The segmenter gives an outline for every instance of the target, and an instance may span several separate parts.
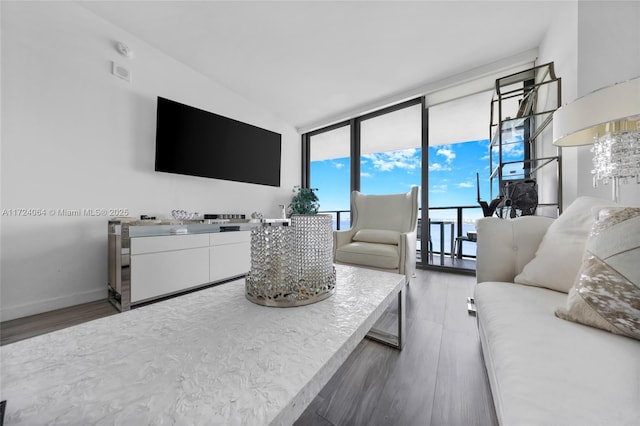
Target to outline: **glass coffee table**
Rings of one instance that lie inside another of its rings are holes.
[[[372,331],[371,337],[401,349],[404,343],[405,277],[401,275],[340,265],[336,265],[337,278],[336,291],[331,297],[314,304],[292,308],[274,308],[257,305],[247,300],[244,294],[244,280],[238,280],[72,327],[0,347],[2,400],[7,399],[5,417],[8,424],[191,424],[291,424],[297,419],[384,312],[393,303],[399,303],[398,333],[394,335]]]

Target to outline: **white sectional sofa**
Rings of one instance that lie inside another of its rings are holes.
[[[548,425],[613,426],[640,425],[640,340],[559,318],[554,312],[567,304],[567,295],[579,275],[584,251],[596,210],[611,202],[584,197],[577,200],[557,220],[541,217],[525,217],[509,220],[485,218],[478,221],[477,285],[474,293],[481,345],[498,419],[501,425]],[[640,272],[640,259],[635,250],[636,268]],[[630,235],[637,242],[638,235]]]

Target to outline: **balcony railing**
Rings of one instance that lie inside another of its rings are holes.
[[[440,260],[444,257],[457,257],[458,253],[452,253],[457,237],[466,236],[468,232],[475,230],[474,218],[482,217],[482,209],[477,206],[455,206],[433,207],[429,208],[429,217],[431,224],[425,235],[427,243],[423,247],[422,238],[422,212],[420,208],[418,223],[418,260],[425,263],[430,262],[434,255],[439,256]],[[332,210],[318,212],[332,215],[334,230],[348,229],[350,225],[350,210]],[[475,259],[476,255],[476,249],[475,244],[467,242],[461,242],[462,246],[460,254],[462,258]],[[429,258],[421,258],[422,249],[429,254]],[[479,213],[471,216],[470,211],[475,211]]]
[[[454,206],[432,207],[429,210],[429,215],[430,225],[426,237],[430,243],[430,247],[423,246],[424,251],[429,251],[429,254],[439,256],[440,262],[435,262],[431,257],[428,259],[422,259],[423,263],[433,263],[443,265],[442,258],[459,259],[475,259],[476,255],[476,244],[467,241],[463,241],[459,237],[467,236],[469,232],[475,231],[475,219],[482,216],[482,209],[477,206]],[[418,223],[419,228],[418,238],[422,238],[421,224],[421,219]],[[456,239],[459,240],[460,247],[454,253]],[[472,216],[470,212],[478,212]]]
[[[327,211],[320,211],[317,213],[327,214],[331,214],[333,218],[333,229],[336,230],[350,229],[350,210],[329,210]]]

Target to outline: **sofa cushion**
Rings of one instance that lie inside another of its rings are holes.
[[[396,231],[389,230],[369,229],[362,229],[357,231],[353,238],[353,241],[366,242],[372,243],[387,244],[393,244],[398,245],[400,238],[400,233]]]
[[[640,208],[614,208],[601,210],[598,221],[594,225],[587,243],[583,263],[575,284],[569,294],[566,308],[561,308],[556,311],[556,315],[564,319],[581,323],[640,340],[640,268],[638,264],[640,257]]]
[[[534,257],[515,278],[514,282],[527,285],[543,287],[562,292],[568,293],[575,281],[578,272],[581,266],[583,253],[590,229],[595,221],[596,213],[592,210],[610,206],[616,206],[614,202],[592,197],[578,197],[547,230]]]
[[[355,242],[339,247],[335,253],[335,261],[383,269],[398,269],[399,265],[399,251],[397,245],[369,243],[365,242]]]
[[[551,218],[540,216],[523,216],[510,220],[506,220],[495,217],[481,218],[475,222],[478,233],[476,273],[477,282],[492,281],[513,282],[515,276],[520,273],[523,269],[533,258],[548,228],[555,220]]]
[[[475,302],[477,307],[480,337],[499,423],[503,425],[569,426],[574,425],[637,425],[640,418],[640,385],[640,342],[635,340],[557,318],[554,314],[555,309],[566,302],[567,294],[535,287],[496,282],[487,282],[476,285]]]

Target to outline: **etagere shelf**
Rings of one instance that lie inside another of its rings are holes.
[[[553,61],[497,79],[495,85],[495,91],[491,101],[490,144],[489,153],[491,198],[498,195],[505,184],[515,181],[533,179],[538,183],[540,198],[539,207],[554,208],[560,213],[562,202],[561,151],[551,145],[549,134],[554,111],[561,106],[561,79],[556,76]]]

